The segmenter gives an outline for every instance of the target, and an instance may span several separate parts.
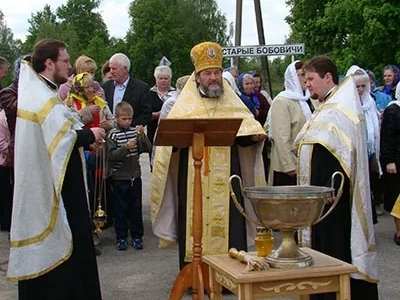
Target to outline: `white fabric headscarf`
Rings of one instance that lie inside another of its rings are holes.
[[[399,101],[400,99],[400,83],[398,83],[396,87],[395,98],[395,99]]]
[[[354,78],[356,81],[361,80],[365,77],[365,89],[363,94],[360,99],[362,108],[365,116],[367,128],[367,144],[368,154],[372,154],[375,153],[378,160],[379,160],[380,136],[380,116],[379,112],[376,107],[376,104],[370,93],[370,89],[369,78],[368,74],[361,68],[355,65],[354,65],[349,68],[345,76],[354,75]],[[364,74],[355,74],[359,70]]]
[[[295,66],[297,62],[301,62],[298,59],[289,65],[286,69],[284,76],[285,90],[279,93],[277,97],[281,96],[287,98],[298,101],[305,117],[306,117],[307,122],[310,118],[312,113],[309,106],[306,101],[310,99],[310,94],[308,90],[303,91]]]
[[[298,77],[295,65],[300,60],[296,60],[289,65],[286,69],[284,76],[285,90],[279,93],[276,97],[284,97],[299,102],[300,107],[307,121],[309,120],[312,114],[311,110],[307,102],[310,98],[310,94],[308,89],[304,91],[303,90],[300,83],[299,77]],[[268,128],[268,135],[270,139],[273,139],[272,132],[272,127],[271,116],[272,110],[270,109],[267,116]],[[271,108],[274,104],[274,100],[272,102]]]
[[[236,94],[240,96],[241,94],[241,93],[237,85],[233,76],[229,71],[225,71],[224,73],[223,71],[223,78],[226,79],[230,87],[234,90]]]
[[[395,98],[395,99],[388,103],[387,108],[390,105],[394,104],[400,107],[400,82],[399,82],[396,87]]]

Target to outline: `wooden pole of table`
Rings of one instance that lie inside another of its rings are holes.
[[[188,288],[192,287],[192,300],[204,300],[204,289],[209,290],[209,279],[208,268],[202,261],[202,241],[203,207],[202,188],[201,173],[202,161],[204,153],[204,133],[194,133],[193,136],[192,149],[192,153],[194,169],[193,209],[192,214],[193,246],[193,255],[192,262],[183,268],[178,275],[170,294],[169,300],[177,300],[182,298],[184,293]]]
[[[180,148],[192,147],[192,154],[194,170],[193,202],[192,221],[193,251],[193,257],[192,262],[186,265],[179,273],[174,283],[170,293],[169,300],[180,300],[188,289],[192,287],[192,299],[199,300],[203,300],[205,291],[210,295],[209,274],[209,268],[202,260],[203,199],[202,193],[201,170],[205,147],[220,147],[231,146],[234,142],[243,119],[239,118],[203,119],[162,119],[159,124],[158,131],[154,144],[158,146],[172,146]]]
[[[193,227],[193,257],[192,262],[193,266],[193,270],[192,299],[197,300],[198,298],[199,289],[204,290],[204,286],[200,286],[199,270],[201,270],[202,258],[201,259],[202,251],[202,231],[203,217],[202,210],[203,212],[202,194],[201,171],[202,162],[204,151],[204,133],[194,133],[193,138],[193,142],[192,153],[194,161],[194,180],[193,203],[192,225]]]

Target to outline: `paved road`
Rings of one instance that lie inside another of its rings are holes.
[[[103,254],[98,257],[98,261],[102,292],[104,300],[126,300],[130,299],[153,300],[163,300],[167,299],[173,283],[178,273],[178,251],[177,247],[166,249],[157,249],[157,240],[152,234],[150,221],[149,188],[150,175],[147,156],[143,156],[142,162],[143,174],[143,190],[145,237],[144,239],[145,247],[143,251],[136,251],[131,248],[124,252],[115,250],[114,233],[110,228],[102,234],[100,248]],[[400,265],[399,261],[400,247],[395,245],[392,240],[394,223],[387,213],[381,217],[379,222],[375,227],[380,270],[380,278],[379,291],[381,300],[400,300],[400,287],[399,283]],[[8,258],[8,241],[6,232],[0,232],[0,300],[17,300],[17,284],[7,282],[4,277]],[[226,295],[224,299],[237,299],[232,295]],[[188,293],[183,299],[187,300],[192,298]]]

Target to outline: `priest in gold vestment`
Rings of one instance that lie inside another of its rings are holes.
[[[202,167],[203,221],[203,235],[202,240],[203,254],[215,254],[226,253],[231,246],[244,251],[254,243],[255,231],[255,225],[244,219],[230,200],[229,185],[229,177],[235,173],[243,179],[244,186],[264,186],[265,182],[263,163],[261,154],[265,137],[265,131],[235,93],[222,79],[222,47],[214,42],[203,42],[193,47],[191,51],[191,58],[194,65],[195,71],[183,89],[167,118],[239,118],[243,119],[233,146],[229,147],[206,147]],[[157,146],[155,154],[151,184],[151,217],[154,234],[160,238],[159,246],[164,247],[179,242],[180,269],[192,259],[192,224],[193,184],[194,169],[191,148],[175,149],[171,147]],[[240,199],[247,214],[255,218],[253,209],[249,200]]]

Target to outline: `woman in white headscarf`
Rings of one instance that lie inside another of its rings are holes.
[[[376,104],[370,93],[370,83],[368,74],[360,67],[354,65],[347,71],[346,76],[353,75],[354,79],[356,83],[357,91],[359,95],[362,108],[365,117],[367,130],[367,147],[369,162],[371,196],[373,216],[373,221],[375,225],[377,222],[377,216],[374,201],[374,195],[377,195],[378,183],[379,177],[381,176],[382,172],[379,160],[380,154],[380,114],[377,109]]]
[[[394,219],[395,227],[395,232],[393,240],[396,245],[400,246],[400,164],[400,140],[399,136],[400,128],[400,84],[396,86],[395,101],[391,101],[385,110],[383,116],[381,132],[381,162],[384,174],[383,177],[383,181],[386,187],[384,197],[384,209],[388,212],[390,212]]]
[[[241,94],[241,93],[236,83],[235,79],[232,74],[228,71],[224,71],[223,73],[223,77],[239,97]]]
[[[269,184],[274,186],[279,185],[297,185],[297,180],[296,172],[297,164],[296,155],[292,152],[293,142],[305,123],[308,121],[312,113],[312,105],[310,101],[310,94],[305,85],[305,78],[303,70],[303,62],[299,61],[295,61],[288,66],[285,72],[285,90],[279,93],[272,102],[268,124],[269,136],[272,142],[271,155],[271,161],[269,177]]]

